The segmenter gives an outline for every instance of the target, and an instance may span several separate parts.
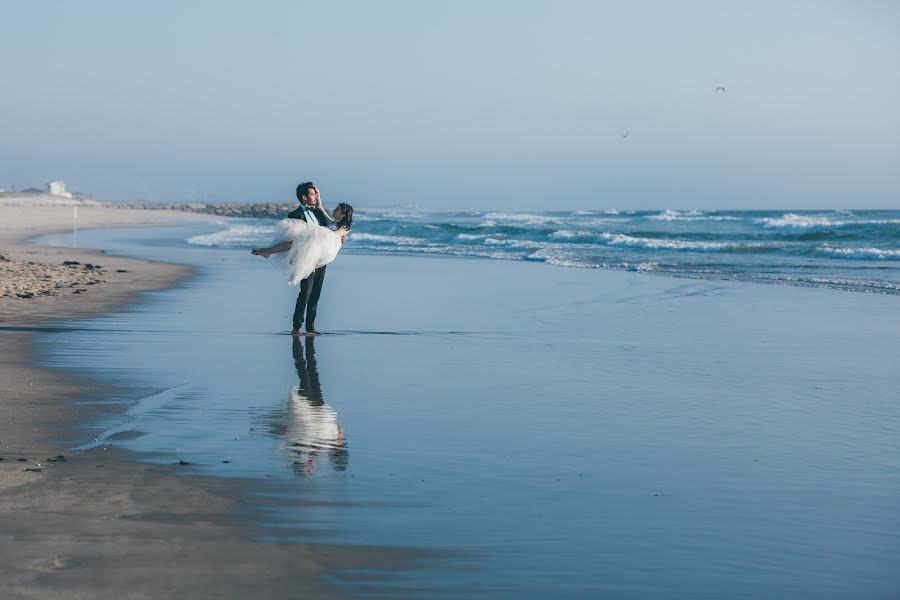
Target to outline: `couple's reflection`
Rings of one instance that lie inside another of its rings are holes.
[[[301,339],[294,338],[292,346],[292,353],[300,383],[290,389],[283,433],[294,469],[298,475],[313,476],[320,460],[324,454],[334,470],[343,471],[348,467],[349,455],[343,430],[338,421],[338,415],[332,407],[325,403],[316,361],[314,336],[308,336]]]

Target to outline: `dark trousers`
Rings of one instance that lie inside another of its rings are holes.
[[[297,298],[295,308],[293,315],[293,329],[300,329],[304,320],[304,312],[306,317],[306,331],[314,330],[314,324],[316,316],[318,302],[320,297],[325,275],[326,266],[322,266],[316,270],[300,283],[300,291]]]

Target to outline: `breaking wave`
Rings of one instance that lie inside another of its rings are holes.
[[[843,258],[858,259],[895,260],[900,260],[900,249],[882,249],[870,247],[866,248],[846,248],[838,247],[824,246],[816,249],[826,254]]]
[[[188,244],[215,247],[247,247],[271,241],[275,231],[274,221],[271,225],[235,225],[218,232],[192,236],[186,240]]]

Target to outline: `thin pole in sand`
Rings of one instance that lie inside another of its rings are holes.
[[[76,204],[73,208],[73,248],[77,248],[78,223],[78,207]]]

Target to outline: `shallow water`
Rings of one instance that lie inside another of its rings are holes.
[[[196,225],[184,228],[81,231],[79,245],[198,265],[198,276],[176,289],[152,293],[122,313],[67,325],[38,339],[46,364],[124,387],[110,397],[83,401],[122,402],[124,414],[85,427],[72,446],[118,445],[153,463],[191,462],[183,471],[252,478],[258,484],[247,509],[271,541],[306,540],[415,547],[449,553],[420,572],[384,580],[377,589],[394,596],[468,598],[668,598],[672,597],[803,598],[889,597],[897,590],[900,547],[900,379],[896,374],[900,332],[897,297],[822,290],[644,277],[637,274],[567,269],[521,262],[346,255],[329,266],[318,326],[328,334],[296,342],[286,334],[295,291],[282,284],[277,273],[248,252],[185,244],[187,238],[216,232],[216,226]],[[352,574],[337,574],[334,583],[358,592]],[[48,241],[66,245],[67,236],[51,236]]]

